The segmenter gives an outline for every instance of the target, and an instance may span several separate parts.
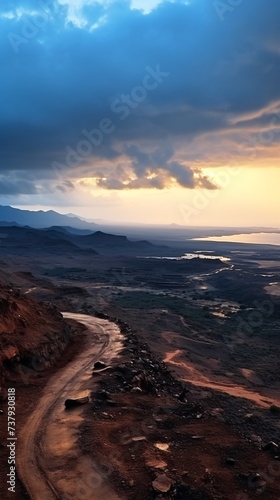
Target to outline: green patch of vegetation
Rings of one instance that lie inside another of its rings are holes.
[[[206,327],[214,321],[209,311],[205,310],[200,306],[195,306],[184,299],[177,297],[173,297],[166,294],[154,294],[147,292],[127,292],[116,298],[115,304],[120,307],[124,308],[141,309],[167,309],[171,313],[183,316],[198,323],[203,323]]]
[[[187,306],[186,301],[180,298],[175,297],[171,297],[167,295],[159,294],[161,295],[153,294],[146,292],[129,292],[124,294],[116,300],[116,304],[121,307],[125,308],[146,309],[168,309],[172,312],[176,314],[182,314],[187,311]]]
[[[59,277],[73,273],[79,273],[86,272],[86,269],[77,267],[69,268],[61,266],[55,266],[54,268],[47,270],[44,273],[45,276],[58,277]]]

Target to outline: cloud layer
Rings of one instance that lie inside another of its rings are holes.
[[[96,187],[115,190],[149,188],[161,189],[178,185],[187,188],[203,187],[213,189],[214,185],[203,173],[203,167],[242,162],[256,164],[269,158],[272,163],[279,155],[280,105],[280,31],[280,0],[270,0],[269,6],[262,0],[247,0],[227,9],[230,3],[205,0],[163,2],[148,13],[132,8],[129,1],[83,2],[78,10],[52,0],[19,0],[2,3],[0,7],[0,27],[2,40],[0,50],[1,75],[0,160],[0,194],[26,194],[43,193],[54,189],[62,192],[73,191],[76,180],[84,178],[96,179]]]

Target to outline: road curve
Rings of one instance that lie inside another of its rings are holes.
[[[98,469],[98,465],[88,458],[80,455],[76,442],[77,425],[82,419],[82,408],[76,408],[70,411],[65,411],[64,402],[67,397],[79,397],[89,393],[92,386],[92,367],[94,362],[101,358],[108,364],[122,348],[122,336],[117,325],[109,321],[82,314],[70,313],[63,313],[64,318],[73,319],[86,326],[86,338],[84,350],[71,362],[52,377],[47,384],[35,409],[30,415],[26,423],[19,433],[17,453],[17,471],[29,495],[32,500],[52,500],[56,499],[65,500],[103,500],[107,498],[111,500],[119,500],[118,496],[111,490],[106,481],[107,477]]]

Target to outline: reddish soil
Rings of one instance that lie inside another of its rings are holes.
[[[90,456],[99,467],[101,480],[109,482],[122,499],[129,500],[175,499],[180,500],[220,500],[279,499],[280,461],[275,459],[275,453],[261,450],[243,436],[233,427],[214,415],[206,401],[194,395],[188,383],[186,393],[180,398],[183,387],[163,362],[164,354],[157,346],[158,336],[142,325],[140,339],[128,331],[126,348],[116,366],[93,378],[99,382],[99,392],[92,395],[93,401],[84,411],[85,422],[79,430],[79,443],[81,452]],[[60,315],[51,307],[46,307],[14,292],[2,289],[0,297],[6,299],[1,303],[4,308],[1,318],[1,360],[7,359],[7,345],[17,347],[19,355],[38,348],[46,331],[56,335],[64,323]],[[77,335],[55,366],[39,373],[29,369],[20,374],[12,363],[9,371],[5,368],[6,387],[14,387],[16,391],[17,430],[22,426],[27,416],[36,406],[37,396],[46,384],[49,377],[73,358],[76,352],[83,347],[83,332],[77,329]],[[0,460],[1,475],[0,492],[1,498],[19,500],[28,498],[18,479],[15,494],[7,494],[6,474],[8,470],[6,442],[7,403],[5,399],[0,405],[3,410],[0,441],[4,451]],[[157,354],[152,354],[148,346],[148,341]],[[18,332],[19,318],[22,332]],[[161,494],[158,489],[167,490]],[[143,390],[134,389],[141,386]],[[5,301],[8,297],[8,307]]]
[[[273,454],[257,449],[255,445],[245,439],[230,426],[210,414],[206,405],[201,405],[193,399],[190,391],[186,392],[185,399],[179,397],[182,390],[181,384],[173,378],[166,366],[153,356],[146,345],[140,344],[136,337],[131,334],[128,346],[120,365],[94,378],[100,382],[100,392],[93,395],[93,404],[85,410],[86,421],[80,429],[80,447],[84,453],[91,455],[92,459],[100,465],[100,477],[105,481],[110,481],[121,498],[128,500],[140,500],[160,498],[190,500],[224,499],[243,500],[259,498],[272,499],[279,499],[279,489],[280,463],[274,459]],[[144,372],[152,382],[152,388],[145,390],[134,392],[139,384],[133,377]],[[154,482],[158,476],[168,489],[162,496],[156,491]],[[168,445],[168,450],[161,450],[156,447],[157,443]]]
[[[46,384],[49,378],[69,362],[83,347],[84,332],[82,328],[74,322],[68,321],[66,326],[72,333],[68,346],[58,361],[46,370],[40,372],[22,365],[15,359],[7,360],[7,355],[13,355],[13,350],[8,346],[14,346],[16,353],[20,356],[40,348],[42,342],[46,344],[45,332],[50,333],[50,339],[63,329],[66,324],[54,307],[47,307],[26,297],[11,289],[2,286],[0,293],[0,304],[4,305],[4,310],[2,309],[0,319],[0,353],[1,383],[2,393],[0,401],[0,410],[4,413],[0,414],[1,425],[0,430],[0,446],[2,450],[0,457],[0,498],[7,499],[21,500],[28,497],[18,477],[17,479],[15,493],[8,492],[7,478],[6,474],[9,473],[7,439],[8,435],[7,410],[7,388],[14,388],[16,400],[16,435],[25,421],[27,416],[35,407],[40,393]],[[4,360],[4,368],[2,364]]]
[[[9,360],[16,353],[21,359],[26,353],[39,348],[47,340],[46,335],[54,335],[62,331],[63,325],[62,315],[52,306],[31,300],[17,289],[5,287],[0,287],[0,362],[2,363]]]

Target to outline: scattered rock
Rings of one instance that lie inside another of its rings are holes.
[[[146,439],[146,437],[144,436],[135,436],[137,437],[132,437],[131,440],[132,442],[136,442],[145,441]]]
[[[131,392],[140,393],[142,393],[142,389],[141,388],[137,386],[138,387],[133,387],[131,390]]]
[[[155,392],[154,381],[152,377],[148,375],[146,375],[148,374],[144,371],[134,377],[133,376],[132,382],[133,384],[138,386],[139,387],[144,391],[149,392]]]
[[[152,457],[147,460],[147,465],[152,468],[159,469],[164,469],[167,467],[167,463],[161,459],[156,457]]]
[[[17,362],[20,360],[18,348],[12,345],[9,345],[4,348],[2,352],[2,360],[6,362],[9,362],[12,367],[12,363],[16,361]]]
[[[65,401],[65,407],[68,408],[74,407],[76,406],[83,405],[89,402],[89,397],[81,397],[83,398],[67,399]]]
[[[187,389],[185,388],[184,387],[178,399],[182,402],[186,402]]]
[[[236,463],[235,459],[231,458],[232,457],[227,457],[226,460],[226,464],[229,465],[234,466]]]
[[[105,400],[111,399],[110,398],[111,394],[109,394],[111,393],[105,390],[102,390],[97,394],[98,398]]]
[[[206,467],[204,475],[202,479],[204,483],[208,483],[212,481],[212,475],[209,469],[207,468]]]
[[[115,370],[120,372],[122,373],[126,373],[128,370],[125,364],[122,364],[118,365],[115,369]]]
[[[250,489],[259,489],[265,487],[266,483],[262,478],[260,474],[258,473],[251,473],[248,477],[248,485]]]
[[[111,399],[108,399],[107,402],[108,405],[111,406],[116,406],[117,404],[117,402]]]
[[[106,364],[105,363],[101,361],[98,361],[94,363],[94,370],[100,370],[106,368]]]
[[[262,445],[262,450],[266,451],[270,451],[274,453],[276,453],[278,452],[278,448],[279,448],[277,444],[275,442],[271,441],[267,443],[263,446]]]
[[[169,444],[167,443],[155,443],[155,447],[162,451],[167,451],[169,448]]]
[[[248,420],[252,419],[254,417],[253,413],[248,413],[246,414],[245,414],[244,418]]]
[[[156,492],[165,493],[169,492],[171,488],[172,484],[172,482],[170,478],[169,478],[164,474],[158,474],[157,477],[152,483],[153,488]]]
[[[182,475],[181,476],[182,480],[185,482],[187,482],[189,479],[189,471],[183,471]]]

